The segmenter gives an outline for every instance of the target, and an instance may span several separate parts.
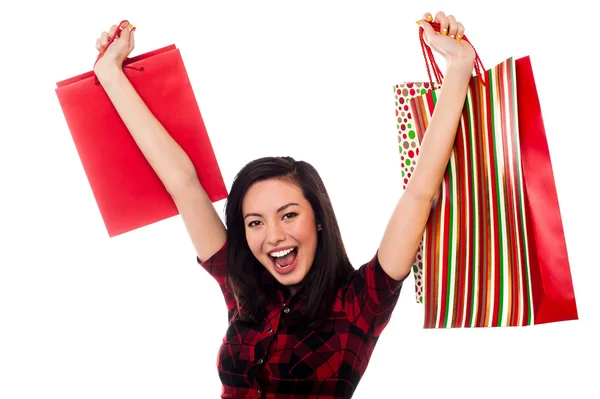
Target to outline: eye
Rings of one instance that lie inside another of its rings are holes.
[[[249,227],[255,227],[260,223],[262,222],[259,221],[253,221],[249,223],[248,226]]]
[[[289,219],[297,216],[297,213],[293,212],[292,212],[285,214],[283,217],[283,219]]]

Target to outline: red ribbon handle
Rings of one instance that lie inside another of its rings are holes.
[[[124,29],[130,25],[128,20],[124,20],[119,23],[119,24],[117,28],[113,34],[112,37],[110,37],[107,45],[103,51],[99,53],[94,64],[94,68],[98,61],[105,53],[109,47],[116,39],[120,37],[121,33]],[[122,26],[125,25],[125,28]]]
[[[419,29],[419,37],[424,58],[432,89],[434,87],[430,69],[432,69],[436,81],[441,84],[443,79],[443,75],[435,60],[432,50],[425,42],[424,35],[424,30],[421,26]],[[480,79],[483,85],[486,86],[487,84],[483,77],[485,69],[481,60],[474,47],[467,37],[463,36],[461,40],[468,42],[473,47],[476,56],[475,63],[475,68],[476,74]],[[429,23],[436,32],[440,32],[440,24],[436,22]]]
[[[104,55],[109,47],[114,41],[120,37],[122,31],[130,26],[129,21],[127,20],[122,20],[113,34],[109,39],[107,45],[103,51],[99,53],[94,64],[94,67],[102,56]],[[139,71],[143,71],[143,67],[139,68],[134,67],[126,65],[123,65],[124,68],[128,68],[133,69]],[[98,85],[100,84],[97,77],[95,79],[95,84]],[[135,26],[132,31],[136,29]]]

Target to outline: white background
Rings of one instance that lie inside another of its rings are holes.
[[[290,155],[310,162],[319,170],[329,190],[351,260],[358,266],[372,257],[401,192],[392,84],[427,79],[415,22],[425,11],[445,10],[460,19],[487,68],[511,56],[531,56],[545,120],[581,320],[526,328],[422,330],[422,308],[414,302],[412,279],[407,282],[390,324],[379,342],[354,398],[527,398],[598,398],[598,252],[598,134],[597,65],[591,62],[598,35],[596,14],[580,0],[538,7],[527,1],[482,2],[478,1],[319,1],[185,2],[118,1],[106,0],[98,2],[31,2],[21,5],[3,3],[0,9],[2,25],[0,135],[0,398],[218,398],[221,389],[215,366],[217,351],[226,328],[225,306],[217,285],[195,261],[194,251],[179,216],[110,240],[107,236],[54,91],[56,82],[90,70],[96,57],[95,41],[102,31],[126,18],[137,26],[135,55],[174,43],[181,51],[228,188],[238,170],[248,161],[265,155]],[[214,204],[222,215],[224,202]]]

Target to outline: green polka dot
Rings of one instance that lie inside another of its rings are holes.
[[[406,160],[405,162],[408,167],[409,165],[410,167],[411,163],[410,159],[406,159]]]
[[[400,106],[399,105],[398,102],[395,102],[396,107]]]
[[[397,123],[397,129],[401,128],[400,127]]]
[[[401,172],[401,176],[404,177],[405,177],[405,173],[403,169]]]
[[[427,93],[427,90],[425,89],[421,89],[421,93],[422,95]]]
[[[412,129],[412,124],[407,124],[407,128],[410,129]]]
[[[419,302],[422,303],[423,303],[423,298],[421,297],[419,297]]]
[[[410,130],[408,134],[410,139],[414,139],[416,135],[414,131],[415,130]]]
[[[403,150],[401,146],[399,146],[399,151],[401,154]]]
[[[416,265],[413,265],[413,270],[416,274],[418,271],[418,269]]]

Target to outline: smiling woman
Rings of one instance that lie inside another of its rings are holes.
[[[327,191],[318,173],[310,164],[287,157],[268,157],[249,162],[235,178],[226,205],[226,227],[221,221],[206,193],[189,158],[150,111],[122,71],[122,63],[134,46],[134,29],[130,26],[113,27],[98,38],[97,48],[102,54],[94,69],[99,81],[144,155],[175,202],[196,251],[196,259],[218,282],[227,303],[229,325],[219,351],[217,364],[225,398],[350,398],[364,374],[378,338],[388,323],[399,296],[403,280],[408,275],[451,152],[475,57],[473,49],[461,37],[465,29],[455,18],[439,12],[434,20],[440,24],[442,33],[436,33],[429,24],[434,18],[427,12],[419,22],[428,45],[446,58],[448,66],[436,106],[420,150],[419,164],[389,221],[379,247],[371,260],[356,269],[350,264]],[[106,38],[113,37],[118,28],[120,37],[109,44]]]
[[[224,386],[224,397],[261,397],[264,387],[279,395],[269,397],[308,397],[318,392],[324,398],[350,398],[365,370],[378,337],[388,323],[401,289],[402,279],[396,280],[387,275],[381,267],[377,255],[357,270],[349,262],[329,196],[318,173],[309,163],[288,157],[266,157],[251,162],[242,169],[234,180],[226,205],[227,240],[216,253],[200,263],[218,281],[225,296],[229,313],[229,327],[219,352],[218,363],[219,374]]]

